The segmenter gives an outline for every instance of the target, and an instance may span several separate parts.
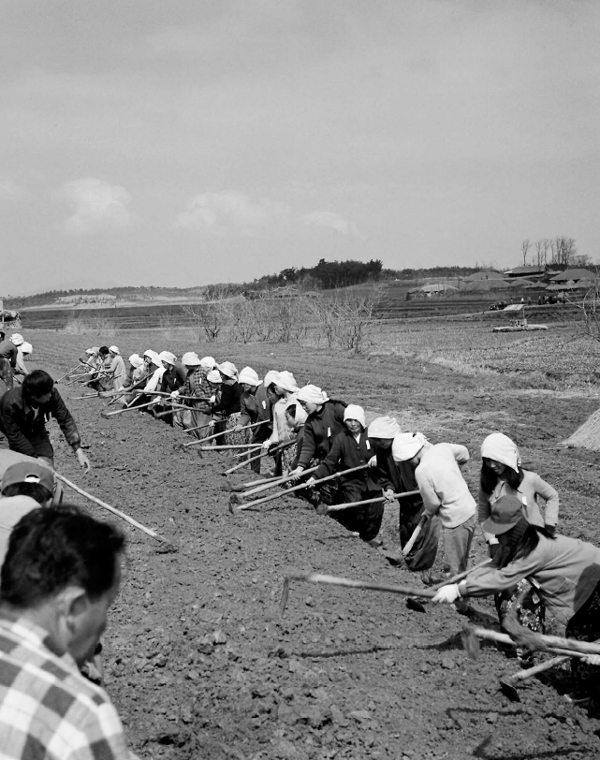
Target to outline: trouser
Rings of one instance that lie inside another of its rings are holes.
[[[208,414],[196,409],[191,408],[183,410],[177,410],[173,419],[174,427],[185,430],[192,428],[196,428],[190,434],[196,438],[201,440],[212,434],[213,430],[209,425],[212,419],[212,415]]]
[[[360,538],[364,541],[371,541],[379,534],[384,512],[384,503],[373,504],[353,507],[333,512],[332,517],[350,531],[359,533]],[[373,491],[368,489],[365,484],[358,483],[342,484],[334,502],[339,504],[365,500],[381,496],[380,491]]]
[[[588,642],[600,640],[600,582],[590,596],[569,621],[565,630],[566,637]],[[579,658],[571,658],[571,670],[574,680],[573,686],[576,694],[592,697],[597,706],[600,701],[600,667],[587,664]]]
[[[265,424],[253,430],[252,434],[251,443],[256,444],[261,444],[269,438],[272,432],[268,425]],[[249,464],[253,473],[260,474],[261,464],[262,459],[256,459]],[[257,455],[256,452],[249,453],[249,458]]]
[[[13,369],[8,359],[2,357],[0,360],[0,380],[2,380],[7,390],[13,389]]]
[[[453,528],[443,528],[444,542],[444,571],[453,575],[465,571],[467,567],[471,545],[477,520],[475,514],[464,522]]]

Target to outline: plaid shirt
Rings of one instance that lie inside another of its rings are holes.
[[[179,390],[182,396],[195,396],[201,399],[209,399],[214,393],[207,379],[204,371],[199,367],[188,373],[185,382]],[[212,406],[208,401],[181,401],[186,405],[209,414],[211,412]]]
[[[129,753],[120,719],[104,690],[83,678],[70,655],[57,656],[48,649],[44,640],[47,635],[45,630],[23,618],[16,619],[3,612],[0,616],[0,759],[5,760],[29,760],[34,757],[49,760],[129,760],[134,756]]]

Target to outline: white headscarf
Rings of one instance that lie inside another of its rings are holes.
[[[299,389],[293,374],[290,372],[285,370],[278,373],[277,374],[273,381],[275,385],[290,393],[296,393]]]
[[[257,374],[255,370],[250,367],[244,367],[240,372],[238,380],[239,384],[248,384],[254,386],[260,385],[261,381]]]
[[[501,463],[518,473],[519,467],[521,463],[521,459],[517,445],[507,436],[502,433],[492,433],[485,438],[481,447],[481,457],[491,459]]]
[[[300,389],[298,393],[298,400],[305,402],[317,404],[323,404],[329,400],[327,394],[320,388],[314,385],[310,384]]]
[[[371,438],[388,439],[392,439],[401,432],[400,426],[395,418],[388,416],[378,417],[371,422],[368,428],[368,436]]]
[[[366,428],[365,414],[364,410],[360,405],[350,404],[345,408],[343,417],[344,421],[349,420],[356,420],[362,425],[363,429]]]
[[[427,441],[426,437],[421,433],[400,433],[394,437],[392,445],[392,455],[395,462],[403,462],[412,459],[423,447]]]

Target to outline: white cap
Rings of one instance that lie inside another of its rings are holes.
[[[216,369],[212,369],[207,375],[207,380],[212,383],[222,383],[222,379],[220,371]]]
[[[118,347],[115,345],[113,345],[109,347],[109,351],[115,354],[120,355],[120,351]]]

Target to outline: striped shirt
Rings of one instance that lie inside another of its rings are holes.
[[[58,657],[46,645],[47,631],[24,618],[15,618],[6,613],[0,613],[0,760],[129,760],[132,756],[128,750],[121,722],[105,691],[83,678],[70,654]]]

